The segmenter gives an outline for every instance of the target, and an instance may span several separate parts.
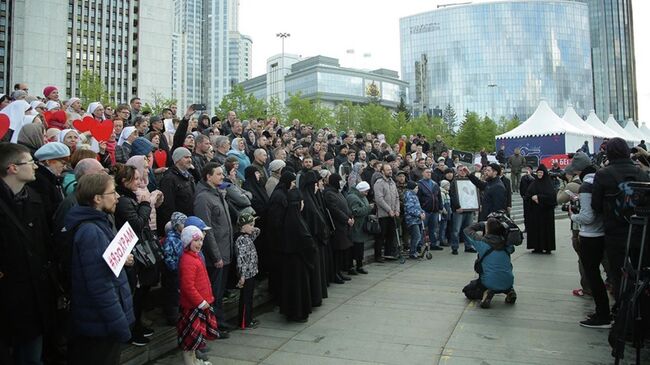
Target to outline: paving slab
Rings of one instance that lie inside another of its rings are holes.
[[[571,246],[568,220],[557,220],[556,225],[557,251],[550,255],[533,255],[521,245],[512,256],[518,300],[514,305],[505,304],[503,295],[496,295],[490,309],[482,309],[464,298],[461,288],[475,277],[472,266],[477,255],[463,252],[456,256],[451,255],[449,249],[433,253],[433,260],[408,260],[403,265],[396,262],[374,263],[367,266],[370,275],[359,275],[342,285],[333,284],[328,288],[329,296],[320,308],[315,308],[307,323],[289,323],[278,313],[278,309],[270,307],[256,314],[262,325],[252,330],[231,332],[231,338],[208,343],[210,360],[215,364],[307,364],[312,365],[350,364],[354,365],[385,364],[499,365],[522,364],[613,364],[607,339],[607,331],[582,328],[577,323],[593,310],[592,299],[574,297],[570,291],[578,286],[577,257]],[[161,365],[180,364],[180,355],[177,350],[151,363]],[[643,360],[650,364],[650,352],[645,350]],[[626,361],[633,361],[632,352],[628,348]]]

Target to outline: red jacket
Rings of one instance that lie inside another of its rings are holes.
[[[198,254],[189,250],[185,250],[181,256],[179,264],[179,277],[180,299],[180,306],[185,309],[192,309],[197,308],[204,299],[207,303],[212,304],[214,300],[210,282],[206,268]]]

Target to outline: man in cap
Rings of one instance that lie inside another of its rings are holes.
[[[50,301],[46,295],[49,291],[46,266],[49,260],[46,245],[49,240],[49,232],[43,203],[38,193],[26,184],[37,179],[35,174],[38,167],[27,148],[21,145],[8,143],[0,143],[0,228],[3,233],[0,237],[0,297],[4,303],[0,306],[0,360],[25,364],[41,364],[44,329],[48,320]],[[13,359],[4,358],[9,357],[8,350],[13,354]]]
[[[287,166],[289,166],[293,168],[296,172],[300,170],[302,168],[303,148],[301,144],[295,144],[292,149],[291,154],[291,155],[287,157],[286,162]]]
[[[191,156],[191,152],[186,148],[180,147],[173,152],[172,156],[173,166],[164,173],[161,179],[159,188],[165,198],[162,204],[157,210],[157,222],[158,232],[160,236],[164,236],[164,226],[170,219],[172,213],[177,211],[189,216],[193,214],[193,201],[195,190],[195,181],[190,171],[193,168]]]
[[[481,199],[481,209],[479,215],[479,222],[486,221],[489,214],[500,210],[506,211],[507,206],[506,191],[505,187],[499,176],[501,169],[500,165],[497,163],[492,163],[487,165],[484,170],[486,179],[484,182],[472,174],[469,174],[469,170],[464,166],[461,168],[467,173],[470,180],[478,189],[483,191]]]
[[[282,171],[286,165],[285,161],[279,160],[274,160],[269,164],[269,168],[271,172],[271,175],[265,185],[266,192],[270,196],[275,188],[279,182],[282,172]]]
[[[65,144],[58,142],[51,142],[42,146],[35,152],[34,156],[38,161],[38,168],[35,181],[29,183],[29,186],[39,193],[43,202],[43,208],[48,218],[48,225],[51,229],[53,225],[53,219],[54,213],[65,197],[63,191],[61,184],[61,176],[67,164],[70,154],[70,150]]]

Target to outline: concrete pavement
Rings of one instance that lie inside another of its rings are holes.
[[[504,304],[504,295],[495,296],[491,309],[481,309],[473,302],[466,301],[461,288],[475,276],[472,269],[475,254],[450,255],[450,250],[435,252],[432,260],[410,261],[402,265],[393,262],[367,265],[370,275],[360,275],[343,285],[332,284],[322,307],[316,309],[305,324],[289,323],[273,309],[257,315],[262,324],[254,330],[233,331],[230,338],[209,343],[211,361],[215,364],[441,364],[447,365],[472,364],[613,364],[607,340],[607,331],[583,328],[577,324],[594,308],[592,299],[572,297],[571,290],[578,287],[577,258],[571,246],[568,220],[560,220],[555,222],[558,250],[551,255],[532,255],[522,246],[512,255],[518,299],[515,305]],[[180,353],[175,351],[152,363],[160,365],[182,364]],[[628,350],[627,362],[634,359]]]

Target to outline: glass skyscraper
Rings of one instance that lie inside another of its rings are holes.
[[[567,104],[573,104],[579,114],[586,115],[593,107],[593,92],[588,9],[584,3],[558,0],[539,1],[510,1],[449,6],[400,19],[402,78],[409,83],[410,98],[415,114],[430,113],[435,109],[443,109],[449,103],[460,116],[467,110],[496,119],[503,117],[510,118],[516,115],[523,120],[532,114],[542,98],[546,99],[556,113],[563,114]]]
[[[578,0],[589,5],[589,16],[590,20],[595,110],[600,119],[606,120],[611,113],[619,123],[630,118],[638,121],[638,103],[637,99],[632,10],[631,0]]]

